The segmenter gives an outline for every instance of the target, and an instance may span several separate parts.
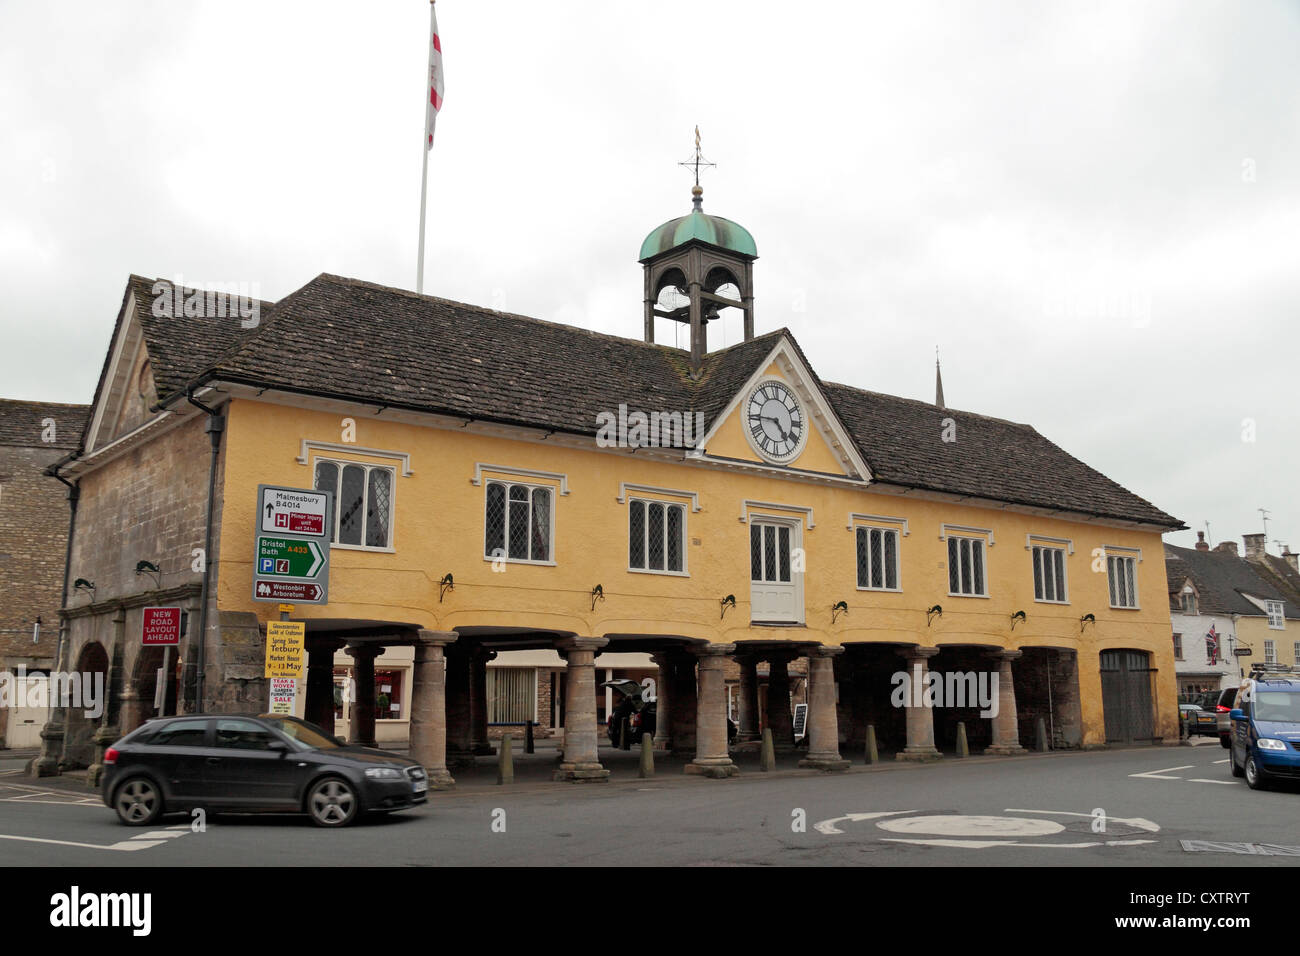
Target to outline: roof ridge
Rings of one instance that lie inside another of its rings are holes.
[[[971,411],[953,408],[948,406],[937,406],[928,401],[900,396],[836,382],[828,382],[824,384],[829,387],[844,389],[865,395],[882,397],[948,412],[953,412],[986,420],[1028,429],[1042,435],[1030,424]]]

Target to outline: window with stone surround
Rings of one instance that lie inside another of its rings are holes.
[[[1065,563],[1066,553],[1065,548],[1040,545],[1035,545],[1032,550],[1035,601],[1051,603],[1068,603]]]
[[[671,573],[685,573],[685,544],[686,514],[684,505],[648,499],[631,498],[628,503],[629,525],[629,570]]]
[[[899,590],[899,532],[893,529],[870,527],[856,527],[857,588],[867,590]]]
[[[949,590],[950,595],[959,596],[987,596],[985,577],[985,540],[977,538],[961,537],[949,535],[947,539]]]
[[[553,496],[551,487],[493,480],[486,483],[484,555],[486,559],[503,559],[513,562],[553,564]]]
[[[1111,608],[1137,609],[1136,574],[1136,558],[1127,556],[1107,555],[1108,585]]]
[[[332,543],[337,546],[377,550],[392,550],[394,468],[345,460],[316,459],[314,473],[314,489],[334,491],[335,509]]]

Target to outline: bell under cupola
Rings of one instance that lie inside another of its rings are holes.
[[[707,323],[718,320],[721,309],[734,308],[742,312],[744,342],[754,338],[753,311],[752,265],[758,255],[752,234],[735,222],[705,213],[697,171],[704,163],[700,155],[697,129],[695,160],[685,164],[696,166],[696,181],[692,190],[693,208],[690,214],[668,221],[651,232],[642,243],[639,259],[644,268],[644,341],[654,343],[655,319],[662,316],[690,327],[690,361],[693,374],[698,374],[707,353]]]

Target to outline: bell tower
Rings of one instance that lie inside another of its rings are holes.
[[[752,266],[758,255],[751,233],[733,221],[703,213],[703,191],[699,183],[699,167],[707,164],[700,153],[698,128],[694,159],[682,165],[695,166],[695,184],[692,190],[693,210],[687,215],[664,223],[649,234],[642,245],[639,260],[644,268],[644,338],[653,344],[656,317],[665,317],[690,327],[690,362],[693,375],[699,373],[707,349],[707,326],[723,308],[738,308],[743,314],[743,340],[754,338]]]

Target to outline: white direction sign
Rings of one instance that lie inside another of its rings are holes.
[[[333,492],[259,485],[254,533],[253,596],[254,600],[316,604],[327,604],[331,538],[333,530]]]

